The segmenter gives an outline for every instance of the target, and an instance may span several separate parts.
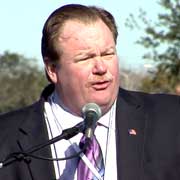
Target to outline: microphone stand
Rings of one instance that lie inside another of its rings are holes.
[[[30,156],[35,158],[35,156],[31,156],[32,154],[33,153],[47,146],[57,142],[63,139],[65,139],[67,140],[73,137],[79,133],[84,131],[84,126],[83,122],[81,122],[74,126],[74,127],[63,130],[61,135],[55,137],[45,142],[31,148],[25,151],[15,152],[16,153],[11,153],[6,157],[4,161],[0,162],[0,168],[4,167],[5,166],[9,165],[18,160],[20,161],[23,160],[28,160]],[[83,150],[78,153],[77,154],[81,153]],[[75,157],[75,155],[71,157]],[[42,157],[41,159],[43,159]],[[65,159],[64,157],[63,159]],[[45,158],[44,159],[45,161]]]

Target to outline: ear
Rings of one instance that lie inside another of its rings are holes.
[[[47,56],[46,58],[45,56],[44,61],[46,72],[48,76],[53,83],[56,83],[57,81],[57,74],[58,70],[57,72],[57,66],[53,63],[52,62]]]

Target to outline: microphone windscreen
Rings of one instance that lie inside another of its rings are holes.
[[[85,104],[86,105],[82,108],[82,112],[84,119],[89,112],[94,112],[96,114],[97,118],[97,121],[102,115],[101,108],[95,103],[89,103]]]

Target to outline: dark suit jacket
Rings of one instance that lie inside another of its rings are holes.
[[[118,180],[180,180],[180,97],[169,95],[154,95],[137,92],[131,92],[126,90],[120,89],[117,102],[116,117],[116,132]],[[28,149],[49,139],[43,112],[43,108],[44,102],[49,94],[53,91],[53,87],[51,87],[46,88],[39,101],[32,105],[23,109],[8,113],[0,116],[0,161],[2,160],[10,153]],[[28,158],[23,161],[17,161],[0,169],[0,180],[51,180],[55,179],[54,167],[52,162]],[[51,152],[49,146],[35,153],[37,155],[51,157]]]

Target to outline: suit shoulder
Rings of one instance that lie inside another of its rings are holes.
[[[174,100],[179,100],[180,98],[180,96],[175,95],[171,94],[157,93],[148,93],[140,91],[127,90],[122,88],[121,87],[119,91],[120,93],[121,94],[127,96],[131,96],[139,98],[147,98],[154,99],[158,98],[159,99]]]
[[[165,94],[161,93],[157,94],[151,93],[147,93],[139,91],[132,91],[126,90],[121,88],[119,92],[120,96],[121,96],[129,101],[129,100],[132,101],[140,102],[141,104],[148,105],[148,104],[152,106],[156,105],[165,106],[165,105],[169,107],[172,103],[173,106],[178,106],[180,109],[180,96],[169,94]]]
[[[19,109],[4,113],[0,114],[0,126],[1,128],[16,129],[16,127],[17,127],[26,120],[30,117],[31,117],[31,113],[32,115],[34,111],[39,111],[40,108],[42,108],[40,104],[42,103],[39,101],[33,104]]]

